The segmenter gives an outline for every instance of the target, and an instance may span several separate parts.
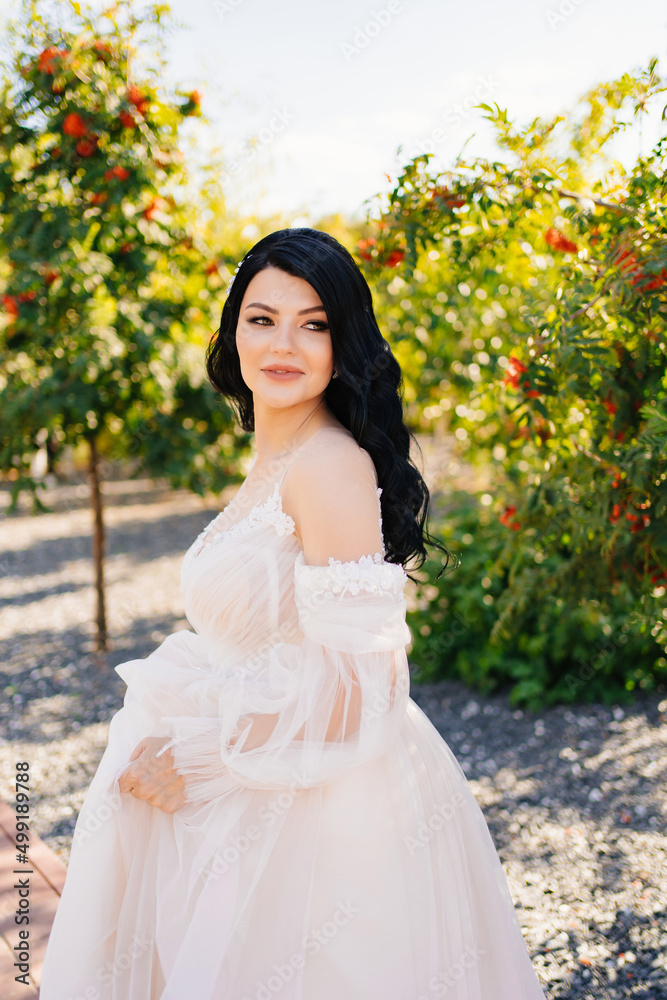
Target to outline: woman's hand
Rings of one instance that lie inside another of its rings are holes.
[[[167,813],[174,813],[186,803],[184,778],[174,768],[173,754],[170,750],[156,758],[157,751],[169,741],[169,737],[146,737],[137,744],[129,759],[135,763],[128,765],[119,778],[119,788],[121,792],[128,792]]]

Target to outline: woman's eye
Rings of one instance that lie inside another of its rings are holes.
[[[271,318],[267,316],[261,315],[249,318],[248,322],[259,325],[265,325],[270,324],[273,322]],[[319,331],[329,330],[328,322],[320,321],[316,321],[312,320],[307,322],[306,327],[314,327]]]

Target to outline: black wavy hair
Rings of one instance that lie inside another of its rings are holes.
[[[382,524],[387,561],[403,565],[412,558],[419,560],[413,570],[422,566],[427,557],[425,543],[443,550],[447,558],[437,578],[447,569],[451,553],[425,530],[430,504],[429,489],[410,457],[410,440],[416,440],[403,421],[402,380],[401,369],[375,319],[370,289],[352,255],[334,238],[325,232],[304,227],[279,230],[261,239],[248,253],[238,267],[223,308],[219,330],[210,341],[206,354],[206,370],[213,387],[230,401],[244,430],[254,432],[253,394],[242,378],[236,342],[236,332],[241,304],[251,279],[269,265],[306,281],[318,293],[327,315],[337,378],[330,380],[324,394],[327,407],[372,457],[376,470],[381,493]]]

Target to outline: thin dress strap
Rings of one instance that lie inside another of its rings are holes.
[[[286,473],[297,456],[302,450],[308,444],[324,430],[329,428],[326,426],[321,428],[304,441],[295,449],[290,459],[287,463],[281,475],[279,480],[276,481],[275,485],[275,489],[279,490],[282,485]]]
[[[282,483],[287,472],[292,463],[291,461],[290,461],[285,468],[279,480],[277,481],[276,486],[279,490],[282,485]]]

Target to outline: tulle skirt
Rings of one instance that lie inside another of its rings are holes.
[[[108,743],[77,820],[66,881],[48,945],[42,977],[42,1000],[303,1000],[545,1000],[529,958],[502,867],[482,813],[451,750],[421,709],[410,698],[400,735],[389,752],[340,779],[317,787],[265,790],[231,783],[227,793],[205,804],[189,803],[171,815],[119,790],[118,779],[137,743],[146,735],[159,735],[159,719],[173,714],[192,680],[205,667],[195,633],[184,631],[173,634],[145,660],[132,660],[116,668],[128,685],[124,706],[111,719]]]

